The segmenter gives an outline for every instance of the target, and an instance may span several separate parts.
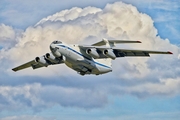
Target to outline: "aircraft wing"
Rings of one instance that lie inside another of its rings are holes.
[[[42,67],[45,67],[41,65],[36,62],[34,61],[36,60],[32,60],[32,61],[26,63],[12,69],[12,70],[16,72],[17,71],[28,68],[29,67],[33,67],[31,68],[35,69]]]
[[[115,57],[139,57],[137,56],[144,57],[149,57],[151,53],[152,54],[173,54],[172,52],[166,51],[158,51],[142,50],[138,50],[128,49],[124,49],[113,47],[109,47],[93,46],[79,46],[81,49],[85,51],[86,50],[91,49],[95,49],[96,51],[99,55],[99,57],[94,59],[108,58],[107,55],[104,54],[104,52],[105,50],[112,51],[111,53],[114,54]]]
[[[34,60],[28,62],[19,66],[12,69],[12,70],[16,72],[17,71],[31,67],[34,69],[37,69],[42,67],[46,67],[50,65],[52,65],[64,63],[62,60],[57,61],[59,62],[53,63],[53,62],[46,59],[44,59],[45,58],[43,57],[40,57],[42,60],[42,58],[45,60],[42,61],[44,62],[37,62]]]
[[[167,51],[168,52],[162,51],[156,51],[142,50],[137,50],[123,49],[113,49],[113,51],[117,58],[118,57],[123,57],[130,56],[128,57],[132,56],[130,57],[137,56],[142,56],[140,57],[146,56],[144,57],[149,56],[151,55],[149,54],[173,54],[171,52]]]

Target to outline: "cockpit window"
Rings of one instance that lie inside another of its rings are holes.
[[[53,41],[54,44],[61,44],[63,42],[59,41]]]

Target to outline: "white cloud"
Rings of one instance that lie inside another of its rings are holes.
[[[56,120],[52,118],[38,117],[40,116],[32,116],[24,115],[22,116],[14,116],[1,118],[1,120],[26,120],[24,119],[29,120]]]
[[[103,9],[92,7],[88,7],[83,9],[79,8],[73,8],[69,10],[65,10],[43,19],[37,23],[35,27],[31,26],[27,28],[21,36],[16,36],[17,43],[10,48],[5,50],[0,50],[1,57],[0,62],[1,65],[0,72],[13,76],[16,74],[23,76],[40,76],[37,78],[32,78],[36,84],[34,84],[32,80],[31,83],[24,85],[26,83],[19,82],[22,86],[15,85],[10,82],[5,86],[0,87],[1,91],[0,94],[2,98],[0,103],[2,104],[1,108],[10,109],[21,107],[23,106],[28,107],[32,107],[35,109],[39,109],[43,106],[44,107],[55,105],[79,107],[88,109],[89,108],[104,107],[107,103],[107,99],[109,95],[116,95],[131,94],[140,97],[150,97],[156,95],[170,96],[180,94],[178,87],[180,83],[179,74],[180,70],[179,68],[180,62],[178,58],[178,47],[170,43],[169,40],[164,40],[157,35],[157,30],[153,24],[153,20],[148,15],[139,13],[135,6],[118,2],[113,4],[109,4]],[[11,67],[33,59],[37,56],[40,56],[49,52],[49,44],[54,40],[58,39],[67,43],[92,43],[101,40],[102,38],[119,39],[124,39],[141,40],[142,44],[121,45],[118,47],[138,49],[161,50],[171,50],[175,55],[154,55],[150,58],[122,58],[118,59],[113,62],[113,72],[106,75],[98,76],[89,76],[83,78],[71,70],[60,65],[55,67],[50,67],[46,69],[41,69],[34,71],[30,69],[17,73],[13,73],[10,71]],[[55,78],[62,79],[68,80],[72,84],[66,85],[58,84],[54,84],[48,81]],[[2,29],[9,28],[7,29],[13,33],[7,35],[8,38],[14,35],[14,33],[11,27],[6,27]],[[15,76],[17,77],[14,79],[21,79],[25,80],[24,78]],[[69,75],[63,75],[65,70]],[[38,80],[40,77],[46,80]],[[44,85],[47,81],[50,85]],[[90,84],[86,82],[91,80]],[[58,91],[56,95],[52,94]],[[86,81],[83,79],[89,79]],[[162,88],[160,89],[154,89],[156,88]],[[4,77],[3,79],[8,79]],[[1,78],[0,80],[4,82]]]
[[[1,39],[0,40],[4,39],[2,38],[7,39],[11,39],[15,38],[15,32],[12,27],[4,25],[5,24],[1,24],[0,29],[0,34],[1,32],[0,37]]]
[[[119,91],[122,91],[129,94],[135,95],[141,98],[142,96],[142,98],[146,98],[150,96],[173,96],[177,94],[180,94],[180,90],[179,87],[180,83],[179,79],[180,79],[179,77],[175,79],[163,79],[159,81],[161,82],[153,83],[149,83],[151,82],[136,85],[129,87],[118,87],[117,85],[117,89],[119,89]]]
[[[40,85],[42,84],[37,83],[36,84],[32,84],[21,86],[12,87],[10,86],[1,86],[0,89],[0,97],[1,99],[0,110],[20,110],[25,109],[29,107],[33,107],[36,110],[40,110],[43,108],[50,107],[54,105],[60,105],[66,107],[79,107],[89,109],[91,108],[102,107],[107,103],[107,99],[103,92],[97,91],[99,92],[89,89],[85,89],[68,87],[54,86],[49,85],[45,86]],[[83,102],[78,102],[80,101],[85,101]]]
[[[18,27],[19,28],[25,28],[29,26],[34,24],[43,17],[47,16],[61,10],[68,9],[74,6],[80,7],[93,6],[95,5],[99,7],[105,6],[105,4],[109,2],[114,2],[118,0],[107,0],[99,1],[85,0],[87,1],[81,0],[68,0],[61,2],[63,1],[54,0],[48,1],[50,0],[33,0],[29,1],[19,0],[14,1],[10,0],[1,0],[0,3],[3,7],[0,10],[0,18],[1,18],[3,23]],[[34,19],[29,19],[32,17]]]
[[[8,26],[4,24],[0,24],[0,44],[1,42],[0,47],[5,48],[3,49],[9,48],[13,46],[17,43],[17,37],[20,36],[21,32],[21,30],[14,29],[10,26]]]
[[[89,14],[94,14],[101,11],[101,9],[93,7],[87,7],[83,9],[81,8],[73,7],[75,8],[73,8],[69,10],[64,10],[48,17],[46,18],[44,18],[35,25],[38,26],[39,24],[43,24],[45,22],[50,21],[54,22],[59,21],[65,22],[70,20],[74,20],[80,17],[87,16]]]

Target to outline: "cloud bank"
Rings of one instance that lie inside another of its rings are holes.
[[[107,4],[104,9],[92,7],[81,8],[75,7],[68,10],[64,10],[41,20],[34,26],[28,27],[24,32],[16,30],[9,26],[2,24],[0,26],[1,35],[0,36],[0,40],[2,43],[0,51],[0,72],[2,75],[0,78],[0,82],[4,84],[0,86],[0,110],[13,110],[31,108],[35,110],[41,110],[42,108],[49,107],[56,105],[60,105],[66,107],[76,107],[88,109],[103,107],[108,103],[108,97],[112,95],[119,96],[126,94],[134,95],[140,98],[144,98],[154,96],[162,96],[166,97],[180,95],[180,86],[180,62],[178,58],[179,52],[178,53],[179,48],[175,45],[171,44],[168,39],[163,39],[159,36],[157,36],[158,32],[154,26],[153,21],[150,16],[139,12],[134,6],[120,2],[117,2],[113,4]],[[141,40],[143,44],[129,45],[120,45],[119,47],[125,48],[173,51],[174,55],[153,55],[149,58],[120,58],[113,61],[113,72],[105,75],[97,76],[87,76],[83,77],[78,75],[72,70],[63,65],[46,68],[35,71],[31,69],[24,70],[23,72],[13,73],[11,70],[12,67],[34,59],[36,56],[40,56],[49,52],[49,45],[52,41],[57,39],[70,44],[90,44],[101,40],[102,38],[115,39],[122,39]],[[67,70],[67,74],[63,73]]]

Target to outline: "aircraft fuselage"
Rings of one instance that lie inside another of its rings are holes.
[[[75,45],[68,45],[63,43],[57,44],[53,44],[53,43],[50,45],[51,51],[54,55],[56,53],[53,53],[58,51],[61,55],[63,60],[66,65],[76,71],[80,74],[82,75],[89,74],[95,74],[97,75],[107,73],[112,71],[112,67],[107,65],[94,60],[93,58],[87,55],[80,53],[82,52],[84,52],[79,49],[79,47]]]

